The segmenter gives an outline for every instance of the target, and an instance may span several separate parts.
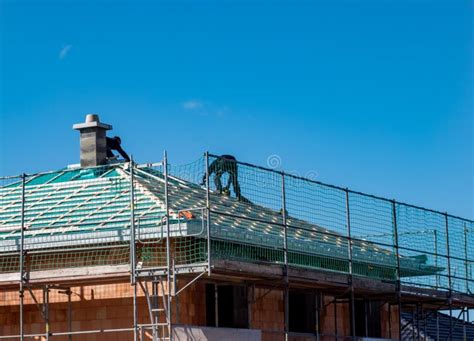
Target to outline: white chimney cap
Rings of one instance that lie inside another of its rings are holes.
[[[103,129],[107,130],[111,130],[112,126],[108,124],[102,123],[100,122],[98,114],[87,114],[86,117],[85,122],[76,124],[73,125],[73,129],[78,130],[79,130],[87,128],[92,128],[94,127]]]
[[[87,123],[96,122],[100,122],[99,117],[97,114],[88,114],[87,113],[85,122]]]

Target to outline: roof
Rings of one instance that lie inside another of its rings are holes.
[[[470,322],[466,319],[458,318],[462,316],[458,312],[454,311],[452,317],[446,313],[435,311],[425,311],[421,316],[415,311],[402,311],[402,325],[406,326],[402,332],[402,339],[407,340],[417,338],[431,340],[474,340],[474,323]]]
[[[39,175],[27,180],[25,188],[25,246],[29,249],[44,249],[124,242],[130,237],[130,175],[127,168],[120,164],[102,167],[70,170],[66,169]],[[282,261],[283,233],[283,218],[281,212],[249,202],[239,201],[235,198],[211,192],[210,197],[211,212],[211,238],[213,242],[213,251],[217,257],[246,259],[250,261]],[[347,272],[348,262],[348,246],[345,237],[323,227],[291,216],[287,217],[289,261],[292,265],[314,268],[322,268]],[[138,228],[138,238],[143,241],[158,239],[166,235],[163,225],[165,214],[165,183],[163,173],[158,169],[145,166],[137,167],[134,175],[136,180],[134,212]],[[169,176],[170,235],[175,238],[205,238],[204,210],[206,206],[206,187],[175,176]],[[0,187],[0,255],[19,250],[19,241],[21,221],[21,184],[17,182]],[[367,241],[353,241],[353,272],[369,276],[371,271],[385,278],[394,278],[397,263],[395,253]],[[401,257],[400,262],[403,276],[416,276],[433,274],[444,269],[426,264],[426,257]]]

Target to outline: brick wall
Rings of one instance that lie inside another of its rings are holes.
[[[386,338],[397,339],[399,334],[398,313],[398,306],[394,305],[389,307],[386,303],[381,310],[381,321],[382,337]],[[390,308],[390,313],[388,312]]]
[[[339,303],[335,304],[333,303],[334,297],[328,296],[324,296],[323,301],[323,306],[321,307],[320,324],[320,330],[322,334],[334,335],[337,328],[337,334],[340,336],[349,336],[351,332],[350,331],[350,307],[348,303]],[[337,318],[335,319],[334,317],[336,312]]]
[[[75,286],[71,288],[72,331],[85,330],[123,328],[132,327],[133,319],[133,289],[127,281],[107,284]],[[254,292],[250,296],[249,312],[250,328],[262,330],[262,340],[284,340],[284,299],[282,290],[270,290],[262,288],[254,288]],[[173,323],[201,326],[206,325],[206,308],[205,281],[198,281],[184,290],[173,302]],[[0,335],[19,334],[19,304],[18,291],[0,291]],[[66,332],[68,328],[67,318],[68,312],[67,295],[61,294],[56,290],[50,290],[50,331],[55,332]],[[44,333],[45,325],[40,313],[29,293],[25,291],[24,329],[26,333]],[[331,303],[333,297],[325,296],[320,318],[320,332],[329,336],[319,338],[332,341],[335,328],[334,315],[335,305]],[[350,307],[348,303],[337,303],[337,331],[339,336],[350,336]],[[86,334],[74,337],[73,340],[109,340],[118,341],[131,339],[132,332],[116,332],[101,334]],[[146,300],[142,291],[138,288],[138,311],[139,323],[150,323]],[[382,337],[389,337],[389,322],[388,305],[384,305],[381,311]],[[391,338],[398,337],[397,306],[392,306],[391,311]],[[313,336],[302,335],[290,337],[294,341],[314,340]],[[42,301],[42,290],[32,290],[41,304]],[[54,340],[69,340],[66,336],[58,337],[54,336]],[[177,286],[182,287],[187,280],[180,280]]]
[[[72,331],[83,330],[106,329],[133,327],[133,290],[129,283],[124,282],[100,285],[88,285],[73,287],[71,296],[72,326]],[[175,309],[173,313],[173,320],[183,324],[200,325],[205,325],[205,297],[204,284],[198,283],[183,291],[179,296],[179,309]],[[19,304],[18,291],[4,291],[0,291],[0,335],[11,335],[19,333]],[[68,312],[67,295],[61,294],[56,290],[50,290],[49,299],[50,331],[55,332],[66,332],[68,327],[67,320]],[[25,292],[24,325],[25,334],[45,333],[45,323],[29,292]],[[130,340],[132,334],[128,332],[115,332],[102,334],[86,334],[74,337],[78,340],[111,340],[115,341]],[[139,288],[138,293],[137,307],[139,323],[150,323],[147,305],[143,292]],[[40,303],[44,302],[42,290],[32,290]],[[55,337],[54,340],[67,340],[67,337]]]
[[[284,302],[283,291],[279,290],[273,290],[268,293],[268,289],[259,288],[255,288],[253,296],[254,303],[250,305],[250,328],[262,330],[262,340],[266,341],[277,340],[283,340],[284,338],[282,333],[284,330]],[[280,331],[275,333],[270,331]]]

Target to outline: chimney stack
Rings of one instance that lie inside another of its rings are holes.
[[[74,124],[72,129],[79,130],[80,134],[80,163],[81,167],[92,167],[106,164],[106,131],[112,129],[112,126],[107,124],[101,123],[97,114],[87,114],[85,123]]]

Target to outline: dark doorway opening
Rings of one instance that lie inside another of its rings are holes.
[[[356,336],[381,338],[381,301],[355,300],[354,304],[355,316],[355,322]]]
[[[206,318],[207,326],[234,328],[248,328],[248,310],[247,287],[245,286],[233,285],[224,285],[206,284]]]
[[[294,291],[290,291],[289,296],[289,331],[293,332],[308,333],[315,333],[316,329],[316,297],[314,292]]]

